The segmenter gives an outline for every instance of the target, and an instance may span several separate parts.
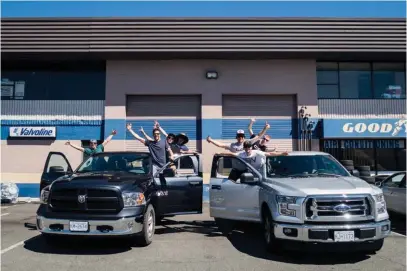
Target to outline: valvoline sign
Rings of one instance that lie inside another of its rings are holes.
[[[405,138],[407,130],[407,119],[323,119],[324,138],[356,138],[360,137],[367,138]]]
[[[9,130],[9,136],[12,137],[56,137],[56,127],[10,127]]]

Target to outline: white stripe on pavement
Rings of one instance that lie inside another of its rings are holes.
[[[1,251],[1,255],[2,254],[11,250],[19,246],[24,244],[25,241],[21,241],[21,242],[15,244]]]
[[[393,234],[400,236],[407,237],[407,236],[396,232],[392,231]]]
[[[1,216],[5,216],[10,214],[9,213],[2,213]]]

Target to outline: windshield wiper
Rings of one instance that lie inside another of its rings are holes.
[[[311,176],[320,176],[335,177],[342,177],[341,175],[329,173],[313,173],[315,174],[311,174]]]

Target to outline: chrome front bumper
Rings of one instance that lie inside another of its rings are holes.
[[[333,236],[333,231],[355,231],[355,240],[351,242],[362,242],[382,239],[390,235],[391,224],[389,220],[379,222],[360,224],[338,225],[311,225],[307,224],[303,225],[289,224],[274,223],[274,234],[276,238],[295,241],[308,242],[335,243]],[[290,231],[286,229],[291,229],[291,235],[293,235],[297,232],[296,236],[290,236],[286,233]]]
[[[142,231],[143,227],[142,223],[135,221],[135,217],[126,218],[122,218],[117,220],[88,220],[88,231],[84,232],[70,231],[70,220],[60,219],[54,219],[46,218],[42,216],[37,216],[37,226],[40,232],[50,234],[70,235],[97,236],[123,236],[136,234]],[[76,219],[71,221],[77,221]]]

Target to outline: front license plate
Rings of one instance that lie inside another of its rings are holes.
[[[354,241],[354,231],[335,231],[334,234],[334,241],[337,242],[349,242]]]
[[[84,222],[70,221],[70,231],[80,232],[84,232],[88,231],[88,222]]]

